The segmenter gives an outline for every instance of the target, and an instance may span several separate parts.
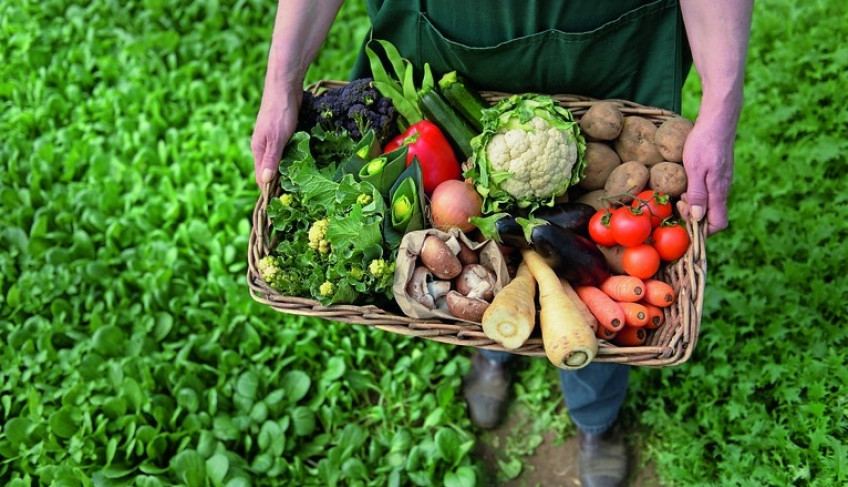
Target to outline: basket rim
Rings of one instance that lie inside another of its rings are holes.
[[[282,295],[265,283],[257,266],[259,260],[269,254],[273,243],[270,234],[271,225],[265,210],[271,199],[280,194],[279,173],[273,181],[264,185],[253,210],[251,231],[249,236],[247,282],[251,298],[281,313],[312,317],[344,323],[369,325],[384,331],[455,345],[510,352],[521,355],[545,357],[541,338],[533,336],[519,349],[506,349],[487,337],[478,323],[413,318],[371,305],[322,305],[315,299]],[[635,347],[619,347],[600,338],[596,362],[608,362],[650,367],[659,367],[683,364],[690,358],[697,343],[702,315],[707,266],[706,255],[706,224],[692,220],[686,226],[692,243],[684,256],[674,263],[664,263],[660,271],[660,277],[671,284],[677,295],[674,305],[664,309],[665,321],[661,327],[652,331],[646,344]],[[624,114],[643,116],[652,120],[655,124],[680,115],[664,109],[616,99],[601,100],[579,95],[557,94],[551,96],[562,106],[570,110],[577,119],[597,102],[617,102]],[[315,93],[345,85],[347,81],[321,80],[305,88]],[[490,104],[512,95],[504,92],[480,91],[481,97]]]

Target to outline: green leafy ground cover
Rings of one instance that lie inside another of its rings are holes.
[[[3,485],[472,485],[480,467],[470,455],[476,437],[458,393],[470,351],[371,329],[276,314],[251,300],[244,282],[250,217],[256,198],[248,142],[258,104],[274,10],[273,3],[241,0],[236,2],[1,0],[0,5],[0,480]],[[708,241],[709,276],[701,338],[692,361],[676,369],[636,369],[625,416],[643,432],[645,452],[667,485],[844,485],[848,480],[848,378],[844,318],[848,316],[846,166],[848,135],[843,72],[848,66],[845,8],[840,2],[765,0],[756,4],[745,108],[740,126],[735,187],[731,195],[731,228]],[[520,374],[517,399],[531,414],[526,441],[509,446],[516,459],[503,465],[502,477],[515,476],[547,427],[569,435],[573,428],[560,410],[555,371],[542,360],[528,360]],[[308,79],[345,78],[366,27],[362,5],[347,3]],[[694,77],[687,86],[685,115],[695,116],[699,88]]]

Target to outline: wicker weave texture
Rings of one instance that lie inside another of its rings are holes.
[[[271,234],[271,224],[265,211],[270,200],[281,195],[281,189],[276,179],[264,188],[254,208],[251,233],[249,238],[247,284],[253,299],[282,313],[315,317],[336,322],[373,326],[384,331],[456,345],[504,351],[531,356],[545,356],[541,338],[532,337],[520,349],[508,350],[486,337],[479,324],[426,319],[415,319],[373,306],[340,305],[324,306],[312,299],[282,295],[264,282],[258,270],[258,261],[269,254],[275,243]],[[676,292],[676,299],[673,305],[664,309],[665,322],[659,329],[649,331],[648,341],[642,346],[620,347],[599,339],[599,351],[594,361],[620,363],[650,367],[677,365],[689,359],[697,341],[701,319],[707,266],[705,247],[705,228],[699,222],[690,222],[687,226],[692,243],[686,254],[673,264],[664,264],[660,271],[660,278],[670,284]],[[639,105],[625,100],[612,100],[618,103],[624,116],[636,115],[647,118],[657,125],[677,114],[663,109]],[[553,95],[554,99],[578,119],[599,100],[573,95]],[[325,80],[308,87],[314,93],[342,86],[345,82]],[[480,92],[481,96],[488,104],[493,104],[511,94],[496,92]]]

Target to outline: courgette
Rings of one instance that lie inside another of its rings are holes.
[[[440,127],[451,142],[455,149],[467,158],[472,155],[471,141],[478,133],[470,127],[469,123],[434,89],[419,91],[419,104],[426,118]]]
[[[446,100],[470,123],[473,128],[479,132],[483,131],[482,114],[482,110],[488,107],[484,100],[476,91],[469,89],[465,82],[460,77],[456,71],[451,71],[442,76],[438,83],[439,89]]]

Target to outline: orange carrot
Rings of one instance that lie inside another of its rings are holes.
[[[563,290],[568,296],[578,309],[585,321],[591,328],[594,333],[600,328],[604,328],[599,325],[598,321],[585,304],[579,297],[574,289],[565,278],[560,278]]]
[[[617,332],[625,325],[625,315],[619,304],[597,287],[593,286],[577,286],[575,289],[579,297],[587,306],[592,313],[598,320],[601,325],[611,331]]]
[[[673,288],[666,282],[656,279],[644,279],[645,287],[645,301],[656,306],[663,307],[669,306],[674,302],[675,296]]]
[[[625,323],[627,326],[640,327],[645,326],[650,318],[647,309],[642,304],[629,302],[618,302],[625,314]]]
[[[647,331],[642,327],[637,327],[625,326],[618,332],[613,340],[615,344],[623,346],[636,346],[644,344],[647,338]]]
[[[655,329],[660,327],[664,322],[664,314],[663,310],[659,307],[643,301],[639,304],[643,304],[648,312],[648,321],[645,326],[645,328],[650,329]]]
[[[612,331],[602,326],[599,326],[596,331],[596,335],[598,338],[610,341],[616,336],[617,332]]]
[[[617,301],[622,302],[636,302],[643,298],[644,294],[644,284],[642,280],[637,277],[626,275],[611,275],[601,283],[599,287],[602,291]]]

